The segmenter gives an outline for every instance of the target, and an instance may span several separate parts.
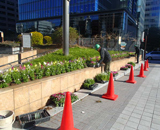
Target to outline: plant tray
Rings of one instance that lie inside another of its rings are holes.
[[[18,116],[18,119],[20,124],[22,128],[27,129],[32,127],[36,125],[37,124],[45,122],[50,120],[50,114],[44,109],[42,110],[40,110],[33,112],[21,115]]]
[[[94,90],[98,85],[99,84],[94,84],[90,86],[89,89],[90,90]]]
[[[95,81],[98,83],[104,83],[102,84],[109,82],[107,81]]]

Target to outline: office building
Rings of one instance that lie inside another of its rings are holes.
[[[160,27],[160,0],[146,0],[146,4],[145,15],[145,29],[152,27]]]
[[[136,31],[137,27],[136,22],[136,14],[137,0],[82,0],[71,0],[70,3],[70,25],[71,27],[75,27],[78,31],[78,32],[84,36],[90,36],[98,34],[102,34],[106,32],[115,32],[119,34],[120,35],[124,35],[127,33],[131,32],[132,36],[136,36]],[[62,25],[62,0],[58,1],[59,0],[19,0],[19,20],[16,27],[18,33],[36,31],[40,31],[42,34],[51,33],[58,27]],[[45,22],[44,21],[50,22],[50,24],[44,24]],[[42,26],[45,25],[47,26]]]
[[[137,8],[137,18],[138,22],[137,20],[138,24],[138,28],[137,39],[138,42],[136,43],[140,44],[140,40],[143,41],[142,37],[144,30],[144,24],[145,18],[145,14],[146,0],[138,0],[137,5],[138,5]]]
[[[3,31],[4,33],[4,38],[7,39],[12,38],[16,32],[16,23],[18,20],[18,0],[0,0],[0,31]]]

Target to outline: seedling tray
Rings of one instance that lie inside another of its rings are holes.
[[[18,116],[18,119],[20,124],[22,128],[27,129],[32,127],[36,125],[37,124],[45,122],[50,120],[50,114],[44,109],[42,110],[40,110],[33,112],[21,115]]]

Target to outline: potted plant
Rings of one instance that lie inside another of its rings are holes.
[[[51,95],[51,98],[54,103],[56,106],[57,107],[63,107],[65,102],[65,100],[66,92],[62,93],[60,93]],[[78,96],[72,93],[70,93],[71,95],[71,101],[72,103],[76,101],[77,99],[78,101]]]
[[[131,68],[132,65],[130,64],[126,64],[125,67]]]
[[[109,79],[109,75],[111,74],[104,73],[100,73],[102,74],[97,74],[95,77],[95,81],[101,83],[106,83]]]
[[[118,71],[111,71],[111,73],[113,74],[113,78],[114,77],[118,75]]]
[[[131,64],[134,68],[135,64],[134,62],[133,62],[128,62],[128,64]]]
[[[127,70],[129,68],[125,66],[123,66],[119,69],[122,70]]]
[[[83,88],[92,90],[96,88],[98,84],[95,84],[95,81],[92,79],[86,79],[83,84],[82,86]]]

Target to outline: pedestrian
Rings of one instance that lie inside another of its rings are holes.
[[[104,72],[108,73],[109,71],[110,73],[110,69],[111,57],[109,53],[106,48],[101,47],[99,44],[96,44],[95,47],[96,50],[99,51],[101,58],[98,62],[99,65],[103,63],[102,62],[105,64],[104,68]]]
[[[139,62],[140,50],[141,49],[137,46],[139,45],[135,45],[135,53],[137,61],[138,64]]]

